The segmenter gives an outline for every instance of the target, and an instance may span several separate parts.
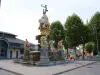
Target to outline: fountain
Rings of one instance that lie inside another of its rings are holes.
[[[46,17],[46,13],[48,10],[47,9],[47,5],[43,6],[44,5],[40,5],[46,9],[43,9],[43,15],[39,20],[39,22],[40,26],[39,24],[40,35],[38,35],[38,39],[37,39],[41,47],[40,50],[40,55],[41,53],[40,58],[39,64],[42,65],[47,65],[48,64],[52,61],[64,60],[63,56],[62,58],[63,54],[63,49],[62,40],[58,42],[58,48],[56,49],[58,49],[57,51],[54,47],[54,41],[49,39],[48,41],[48,36],[50,32],[50,25],[47,15]]]
[[[37,35],[36,40],[37,38],[39,45],[38,43],[39,48],[38,51],[31,51],[29,50],[30,46],[27,39],[26,40],[25,44],[24,45],[24,58],[22,63],[29,63],[35,65],[33,64],[42,65],[50,65],[52,63],[53,65],[53,62],[57,62],[56,63],[60,61],[65,60],[64,58],[64,54],[63,49],[62,40],[59,41],[57,47],[57,49],[54,48],[54,41],[49,39],[48,38],[50,31],[50,24],[47,16],[46,13],[48,10],[47,9],[47,5],[43,6],[44,5],[40,5],[46,9],[43,9],[43,15],[39,20],[39,25],[40,35]]]

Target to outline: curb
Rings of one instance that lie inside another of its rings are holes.
[[[2,70],[13,73],[19,75],[24,75],[13,71],[12,71],[2,68],[0,68]]]
[[[67,72],[80,68],[85,66],[90,65],[95,63],[97,62],[94,62],[90,63],[77,67],[67,70],[57,73],[56,73],[52,75],[57,75]]]

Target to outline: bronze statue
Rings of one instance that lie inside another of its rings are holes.
[[[43,6],[42,4],[40,5],[46,9],[43,9],[43,14],[47,14],[45,13],[49,10],[47,10],[47,5]]]

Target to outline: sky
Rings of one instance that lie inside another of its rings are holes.
[[[42,9],[41,4],[46,4],[48,9],[47,15],[49,19],[49,22],[52,23],[52,22],[57,20],[61,21],[62,24],[64,24],[66,19],[68,18],[66,17],[73,15],[71,14],[75,13],[82,19],[85,24],[86,22],[86,20],[91,18],[91,17],[95,12],[100,11],[100,0],[1,0],[0,17],[0,31],[2,31],[12,33],[18,35],[17,38],[21,39],[23,40],[28,39],[28,41],[32,43],[36,44],[39,42],[36,39],[36,35],[39,35],[40,33],[38,29],[39,25],[39,24],[38,20],[42,17],[43,7]]]
[[[0,1],[0,9],[1,7],[1,0]]]

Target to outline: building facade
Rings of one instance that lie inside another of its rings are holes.
[[[24,54],[24,45],[25,41],[24,41],[15,37],[18,36],[10,33],[5,32],[1,32],[0,30],[0,59],[8,58],[12,59],[13,58],[21,58]],[[30,50],[34,50],[35,46],[34,44],[30,43]]]

